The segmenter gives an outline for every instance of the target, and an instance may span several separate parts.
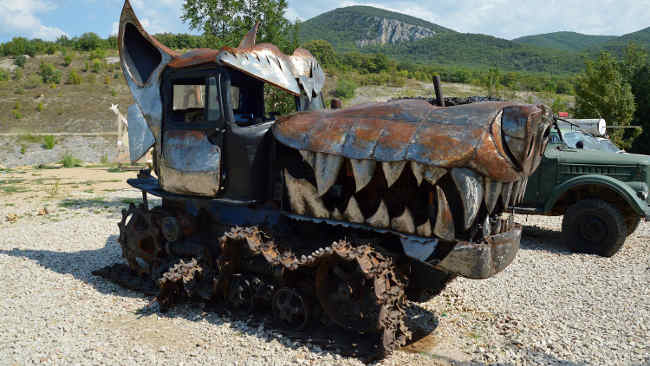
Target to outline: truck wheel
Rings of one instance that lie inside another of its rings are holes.
[[[623,216],[615,207],[604,201],[596,199],[586,199],[578,202],[568,208],[563,219],[562,230],[565,241],[569,247],[575,251],[597,254],[606,257],[610,257],[616,253],[622,246],[626,238],[627,230]]]
[[[629,236],[635,232],[639,225],[641,221],[641,217],[637,215],[630,215],[625,218],[625,222],[627,229],[627,236]]]

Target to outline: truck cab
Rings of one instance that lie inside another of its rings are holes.
[[[612,149],[609,141],[605,144],[593,136],[578,129],[561,127],[553,131],[539,168],[529,179],[524,198],[515,209],[520,213],[550,215],[564,215],[562,232],[566,242],[573,250],[611,256],[621,248],[626,238],[634,232],[641,219],[646,219],[650,214],[648,195],[648,187],[650,183],[650,157],[636,154],[620,153],[620,149]]]

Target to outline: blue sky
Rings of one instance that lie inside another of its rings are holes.
[[[636,31],[650,26],[650,0],[594,0],[590,1],[560,0],[394,0],[355,1],[343,0],[319,1],[289,0],[289,8],[286,13],[289,18],[305,20],[334,8],[353,5],[370,5],[409,14],[463,32],[488,34],[509,39],[521,36],[564,30],[590,34],[620,35]],[[123,0],[0,0],[0,43],[17,36],[54,40],[59,35],[77,36],[90,30],[105,38],[115,31]],[[132,0],[132,4],[146,29],[152,33],[163,32],[190,32],[189,28],[180,19],[183,0]]]

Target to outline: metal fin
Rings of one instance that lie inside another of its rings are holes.
[[[347,221],[355,223],[364,223],[364,218],[359,206],[354,196],[352,196],[348,202],[348,204],[344,213],[344,216]]]
[[[298,150],[301,155],[304,161],[308,163],[312,168],[313,169],[315,169],[315,165],[316,155],[314,152],[303,150]]]
[[[495,207],[499,197],[501,195],[502,189],[503,184],[501,182],[493,181],[485,176],[485,202],[487,209],[490,214],[492,213]]]
[[[318,153],[316,152],[314,172],[317,184],[318,192],[318,196],[324,195],[335,183],[343,162],[343,157],[337,155]]]
[[[372,226],[382,228],[387,228],[390,223],[390,219],[387,208],[383,200],[382,200],[375,214],[365,221]]]
[[[401,216],[397,217],[391,219],[391,228],[399,232],[411,234],[415,234],[415,226],[413,218],[407,206]]]
[[[432,229],[431,224],[429,219],[427,219],[424,223],[418,226],[416,230],[418,236],[429,237],[432,235]]]
[[[387,183],[388,189],[398,180],[401,175],[406,164],[406,161],[401,161],[397,162],[383,162],[382,167]]]
[[[439,187],[436,187],[437,193],[437,203],[438,207],[436,220],[433,231],[436,236],[442,239],[446,240],[451,241],[455,239],[455,228],[452,214],[447,200],[443,190]]]
[[[440,178],[444,176],[447,172],[447,170],[446,169],[430,166],[422,165],[424,166],[423,175],[424,179],[432,185],[435,185]]]
[[[364,160],[350,159],[356,186],[356,192],[358,192],[368,185],[372,179],[374,175],[376,167],[376,161],[372,160]]]
[[[300,215],[310,215],[319,218],[328,218],[330,217],[329,213],[322,200],[318,197],[316,189],[311,183],[304,179],[295,179],[285,168],[284,174],[288,192],[290,204],[293,212],[294,212]]]
[[[463,168],[455,168],[451,170],[452,178],[456,185],[462,201],[464,210],[464,228],[465,230],[469,229],[472,225],[480,208],[480,204],[483,199],[483,186],[477,173],[469,169]]]
[[[335,208],[332,213],[331,218],[335,220],[343,221],[344,219],[343,215],[338,208]]]
[[[507,211],[510,205],[510,198],[512,197],[513,187],[513,182],[511,182],[503,184],[502,192],[501,196],[504,207]]]

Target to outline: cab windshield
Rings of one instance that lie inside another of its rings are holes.
[[[590,150],[602,150],[602,146],[598,140],[592,136],[584,133],[580,131],[570,131],[568,132],[563,132],[562,135],[567,145],[572,148],[579,148]],[[580,147],[580,142],[583,145]]]

